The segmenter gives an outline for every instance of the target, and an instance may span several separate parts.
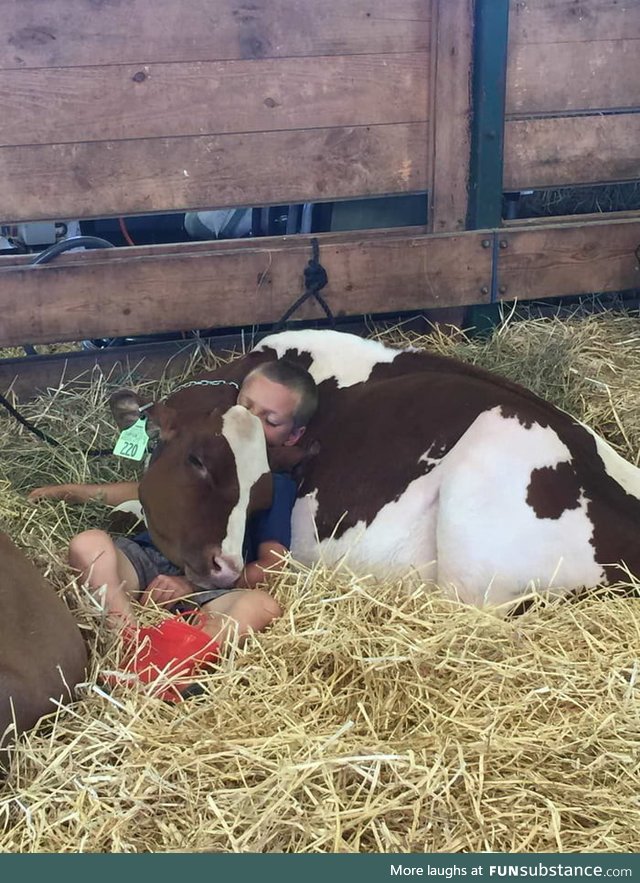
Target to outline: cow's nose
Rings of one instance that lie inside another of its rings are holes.
[[[218,553],[213,555],[211,561],[211,574],[216,583],[222,586],[228,586],[233,585],[240,575],[241,570],[236,560]]]

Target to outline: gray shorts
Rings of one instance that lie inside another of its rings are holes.
[[[183,575],[183,571],[166,558],[160,551],[153,546],[143,546],[128,537],[118,537],[114,541],[117,548],[125,555],[132,565],[136,573],[141,591],[145,590],[157,575]],[[205,604],[234,590],[230,589],[217,589],[196,591],[191,595],[176,604],[183,607],[188,606],[200,608]]]

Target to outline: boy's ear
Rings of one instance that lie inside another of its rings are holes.
[[[285,446],[292,446],[297,444],[300,440],[304,434],[307,427],[303,426],[292,430],[292,431],[287,439],[284,443]]]

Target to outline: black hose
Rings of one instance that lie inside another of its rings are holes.
[[[30,262],[31,266],[47,263],[57,256],[69,250],[80,247],[89,248],[111,248],[115,247],[112,243],[105,239],[98,237],[81,235],[62,240],[54,244],[39,254],[34,260]]]

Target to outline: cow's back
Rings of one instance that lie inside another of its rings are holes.
[[[44,715],[56,710],[51,700],[70,701],[70,691],[84,678],[87,660],[86,649],[78,628],[70,612],[38,570],[4,533],[0,532],[0,739],[14,721],[18,732],[28,730]]]
[[[318,441],[320,453],[307,464],[293,521],[293,554],[305,561],[323,559],[331,565],[343,560],[355,570],[399,574],[415,568],[422,577],[451,585],[464,600],[502,602],[535,587],[544,588],[564,582],[567,590],[621,578],[625,569],[608,566],[620,561],[640,577],[640,471],[617,455],[605,442],[569,415],[515,383],[457,360],[416,350],[401,350],[335,332],[287,332],[266,338],[259,347],[263,352],[300,361],[319,383],[320,406],[307,431],[306,443]]]

